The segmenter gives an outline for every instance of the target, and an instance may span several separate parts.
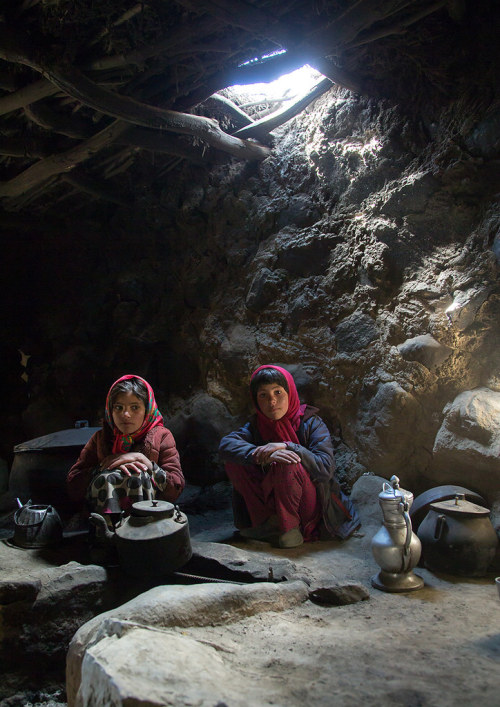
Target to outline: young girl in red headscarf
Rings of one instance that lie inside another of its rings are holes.
[[[335,462],[330,434],[325,424],[317,414],[317,409],[300,403],[293,376],[284,368],[269,365],[259,367],[252,375],[250,389],[256,412],[255,417],[242,428],[225,436],[221,442],[219,451],[234,490],[233,501],[236,525],[244,537],[263,540],[277,540],[279,546],[285,548],[296,547],[304,542],[319,539],[321,531],[326,531],[330,537],[347,538],[359,525],[359,520],[350,501],[342,492],[334,476]]]
[[[126,375],[114,382],[107,394],[104,425],[102,429],[96,432],[82,450],[78,460],[69,471],[67,481],[68,494],[75,503],[83,504],[86,499],[90,510],[102,514],[109,522],[114,521],[136,501],[148,500],[156,497],[172,502],[179,496],[185,484],[178,453],[172,433],[163,425],[163,418],[157,406],[152,388],[143,378],[135,375]]]

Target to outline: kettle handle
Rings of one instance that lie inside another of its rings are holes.
[[[35,526],[40,525],[44,522],[46,516],[49,511],[52,511],[52,505],[48,505],[44,511],[44,515],[41,519],[34,522],[20,523],[19,524],[24,527],[31,527]],[[18,517],[20,512],[21,512],[22,508],[17,509],[14,515],[14,522],[18,525]],[[27,502],[31,504],[31,501]]]
[[[446,526],[446,520],[445,516],[442,514],[438,516],[434,532],[434,538],[439,541],[441,538],[443,534],[443,532]]]
[[[411,520],[409,514],[409,505],[407,501],[405,501],[399,504],[401,511],[402,511],[406,527],[406,536],[404,545],[403,550],[403,564],[402,571],[406,572],[409,568],[411,557],[410,547],[412,538],[412,527]]]

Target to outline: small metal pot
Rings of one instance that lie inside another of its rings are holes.
[[[13,541],[15,545],[25,548],[42,548],[58,544],[62,539],[62,523],[59,514],[53,506],[49,505],[32,505],[31,500],[29,502],[17,510],[14,516],[15,527]]]

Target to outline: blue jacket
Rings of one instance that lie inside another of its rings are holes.
[[[302,464],[309,474],[315,486],[321,503],[324,528],[330,536],[346,539],[360,524],[359,518],[350,499],[341,491],[340,486],[334,475],[335,463],[333,448],[330,433],[324,422],[317,414],[317,408],[307,406],[297,431],[298,443],[288,443],[287,448],[292,450],[300,456]],[[256,417],[254,417],[240,429],[230,433],[221,440],[218,453],[223,461],[246,465],[254,464],[252,454],[256,447],[265,444],[258,431]],[[236,513],[238,507],[235,503],[235,520],[238,527],[238,520]]]

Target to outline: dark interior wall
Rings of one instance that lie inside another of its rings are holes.
[[[393,102],[371,100],[333,89],[277,134],[274,155],[259,165],[235,163],[204,170],[184,165],[180,172],[151,181],[130,207],[90,206],[37,223],[5,224],[4,341],[8,417],[1,455],[7,458],[14,443],[66,427],[83,418],[97,425],[109,384],[122,373],[135,372],[149,379],[180,443],[188,475],[207,482],[221,472],[216,457],[218,437],[248,413],[247,380],[252,368],[267,361],[288,364],[296,375],[303,395],[319,407],[335,435],[340,472],[347,486],[365,469],[387,476],[397,472],[413,486],[434,484],[439,478],[437,436],[446,418],[445,408],[464,392],[485,388],[494,409],[500,395],[499,332],[497,163],[499,112],[490,86],[475,86],[467,94],[410,116]],[[482,458],[487,474],[499,473],[492,452],[500,433],[491,421]],[[30,356],[26,368],[21,367],[19,349]],[[469,426],[482,429],[476,418]]]

